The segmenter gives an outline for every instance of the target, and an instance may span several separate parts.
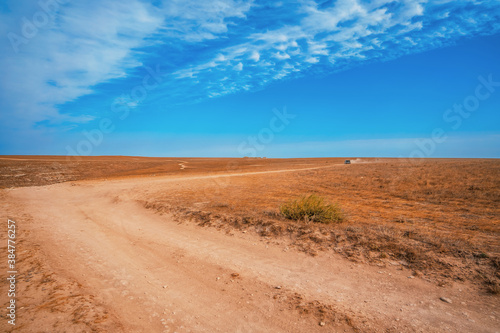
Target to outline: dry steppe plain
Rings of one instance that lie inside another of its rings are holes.
[[[500,161],[492,159],[431,159],[419,160],[360,158],[345,166],[341,158],[301,159],[228,159],[109,157],[0,156],[1,250],[0,270],[2,278],[0,297],[2,309],[0,331],[11,332],[500,332]],[[325,224],[287,220],[278,213],[281,204],[308,194],[316,194],[340,205],[346,218],[342,223]],[[7,218],[16,221],[17,245],[16,326],[7,324]]]

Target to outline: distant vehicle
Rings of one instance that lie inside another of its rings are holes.
[[[351,161],[349,160],[345,160],[344,164],[351,164]]]

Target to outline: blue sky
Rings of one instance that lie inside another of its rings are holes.
[[[169,1],[111,0],[72,2],[65,0],[18,1],[6,0],[0,7],[0,154],[111,155],[230,157],[254,156],[285,157],[360,156],[395,157],[500,157],[500,1],[429,1],[344,0],[256,1],[220,0],[209,1],[173,0]]]

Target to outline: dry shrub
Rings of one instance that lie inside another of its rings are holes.
[[[324,198],[314,194],[311,194],[296,200],[290,201],[284,204],[280,208],[280,213],[285,217],[292,220],[302,220],[323,223],[327,223],[340,222],[344,220],[344,217],[340,208],[337,204],[328,203]]]
[[[499,295],[500,293],[500,286],[498,282],[494,280],[486,278],[484,281],[485,286],[486,288],[486,292],[493,295]]]

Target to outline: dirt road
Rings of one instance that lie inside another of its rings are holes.
[[[377,267],[353,263],[331,253],[323,253],[314,257],[288,249],[284,240],[270,242],[250,233],[227,234],[212,228],[203,228],[188,222],[178,224],[170,215],[158,215],[137,203],[151,190],[175,191],[176,184],[217,177],[244,177],[244,174],[176,178],[170,177],[132,178],[108,181],[86,181],[1,190],[2,220],[15,219],[19,229],[18,263],[20,274],[16,332],[75,332],[90,331],[127,332],[433,332],[498,332],[500,325],[497,299],[484,299],[465,284],[442,287],[418,278],[409,278],[410,273],[399,266]],[[13,330],[2,317],[1,329]],[[6,284],[2,284],[2,305],[4,301]],[[449,298],[453,303],[442,302],[441,297]]]

